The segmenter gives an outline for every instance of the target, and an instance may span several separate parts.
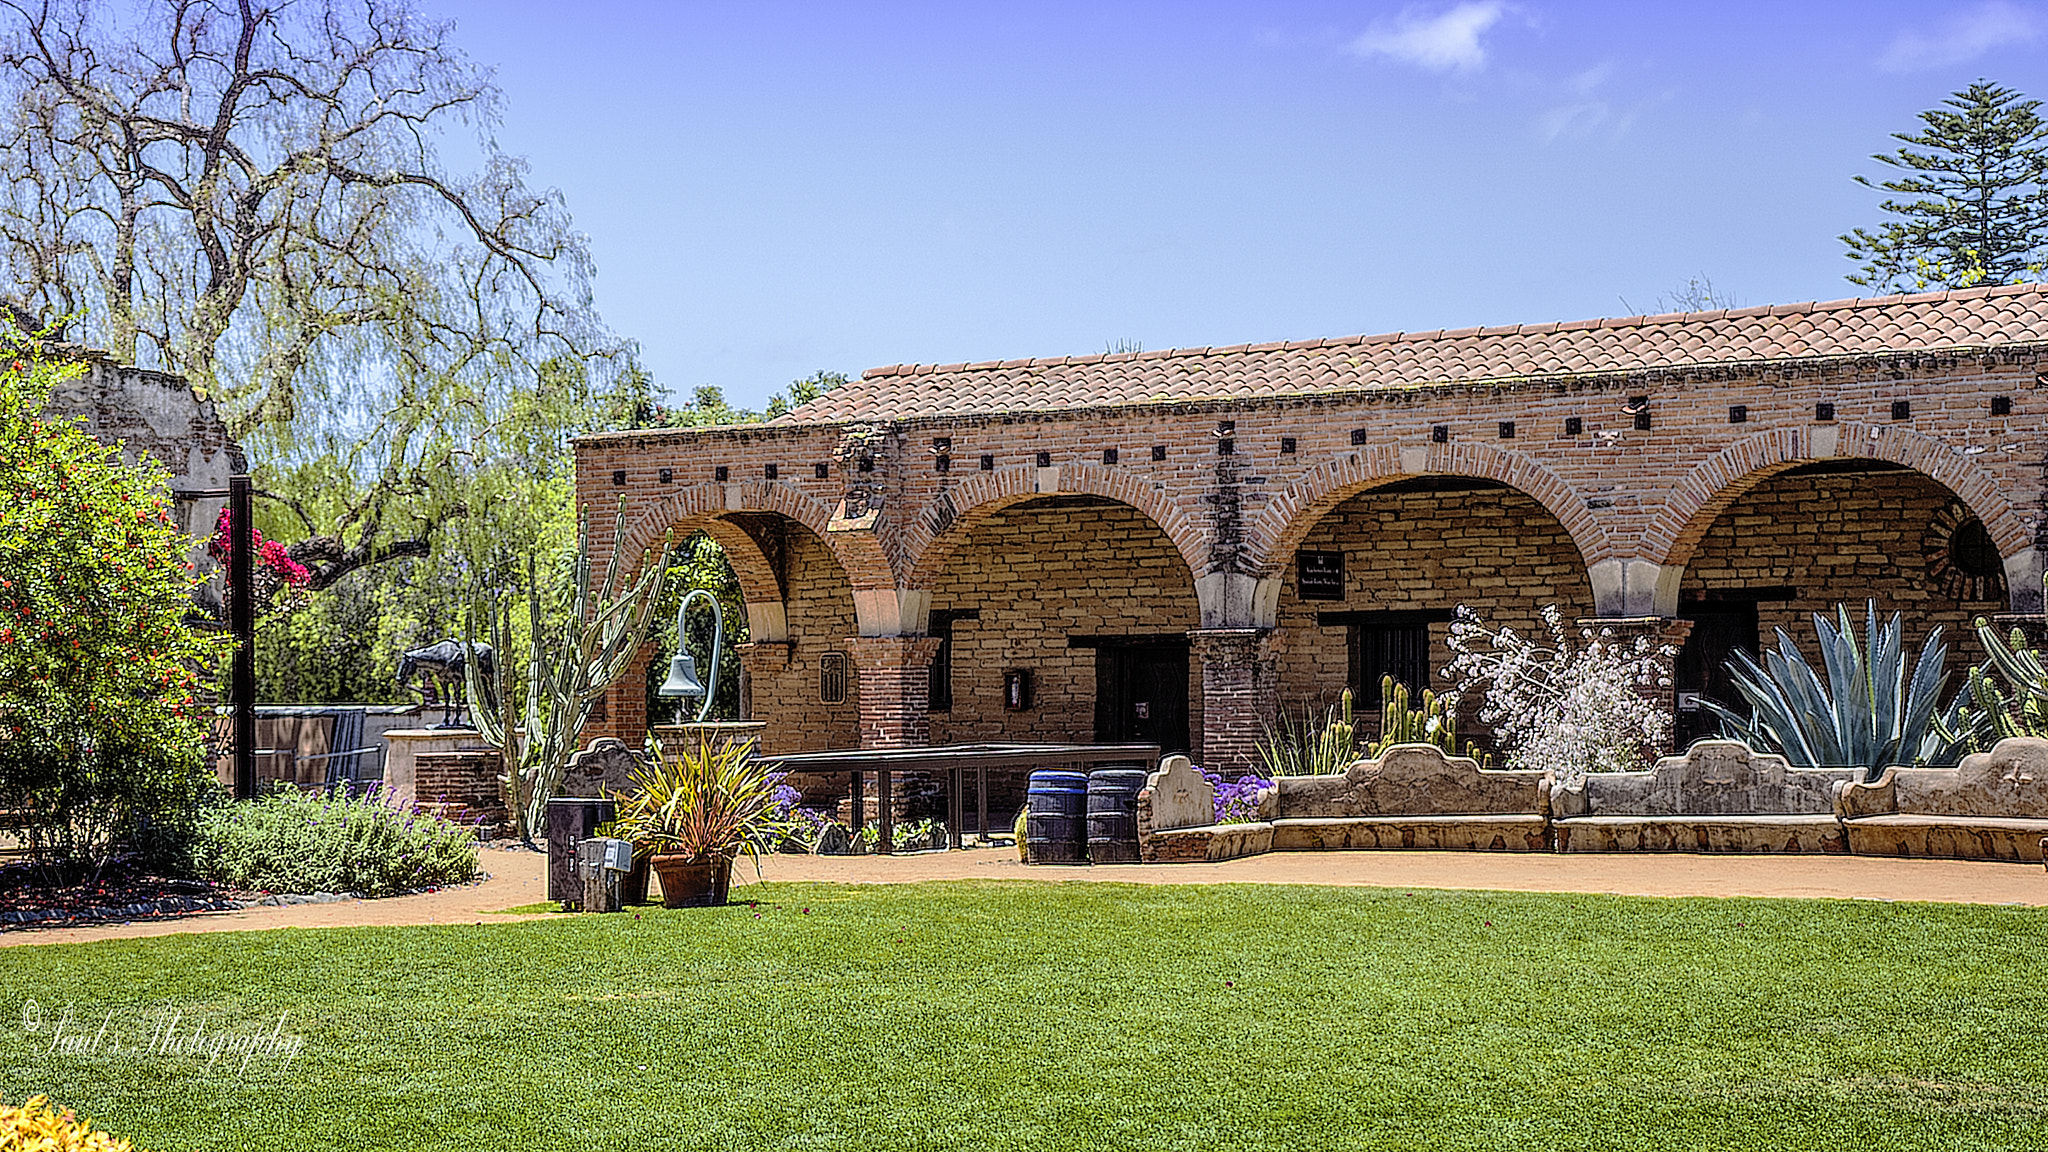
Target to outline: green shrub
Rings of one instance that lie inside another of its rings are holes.
[[[170,522],[164,471],[152,462],[125,463],[117,449],[99,443],[74,420],[43,417],[54,384],[77,375],[83,366],[45,360],[37,343],[0,324],[0,826],[17,835],[39,865],[54,873],[99,869],[120,852],[152,847],[170,855],[188,837],[214,781],[201,753],[204,728],[194,697],[197,670],[208,665],[223,639],[195,633],[184,624],[194,580],[186,555],[190,543]]]
[[[373,794],[353,798],[338,794],[304,793],[287,786],[257,800],[228,805],[209,813],[203,821],[197,854],[200,871],[206,878],[244,889],[277,892],[354,892],[370,896],[389,895],[474,879],[478,873],[477,847],[472,830],[430,814],[391,807]]]

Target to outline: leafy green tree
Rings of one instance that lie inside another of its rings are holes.
[[[699,588],[715,594],[724,615],[725,632],[716,693],[710,713],[710,719],[732,719],[740,717],[740,663],[738,647],[749,639],[744,596],[723,549],[709,536],[698,532],[670,551],[661,596],[647,639],[657,646],[657,657],[647,669],[647,714],[654,724],[692,720],[701,700],[659,697],[655,691],[668,675],[668,658],[677,651],[676,611],[685,595]],[[700,675],[709,675],[707,660],[713,644],[715,622],[709,611],[694,610],[687,621],[689,651],[700,657]]]
[[[1893,137],[1909,146],[1871,157],[1902,174],[1877,184],[1859,175],[1857,182],[1897,194],[1880,205],[1895,217],[1874,233],[1860,228],[1840,238],[1861,267],[1848,280],[1887,292],[2015,283],[2039,276],[2048,257],[2048,126],[2037,113],[2041,102],[2023,99],[2021,93],[1981,80],[1920,115],[1923,130]]]
[[[785,392],[772,397],[767,404],[765,415],[771,419],[818,398],[828,392],[845,385],[850,381],[844,373],[821,370],[808,377],[794,381]]]
[[[54,384],[81,371],[83,366],[42,360],[35,342],[15,333],[0,338],[0,627],[0,820],[51,872],[102,868],[119,850],[172,846],[195,820],[199,802],[217,787],[202,754],[205,729],[195,698],[196,671],[218,656],[222,638],[197,634],[186,625],[193,579],[185,561],[190,543],[171,525],[165,498],[168,478],[155,463],[126,464],[117,448],[100,444],[74,420],[42,418]]]
[[[0,203],[0,260],[33,309],[82,317],[83,336],[124,362],[181,373],[213,397],[254,459],[288,470],[308,465],[342,481],[325,500],[302,500],[289,553],[308,568],[316,592],[358,568],[427,554],[444,520],[463,511],[466,474],[533,419],[568,411],[564,389],[604,393],[623,346],[605,330],[592,305],[590,252],[556,191],[529,186],[526,164],[497,146],[498,90],[452,42],[452,25],[425,19],[410,1],[293,4],[170,0],[82,3],[0,0],[0,152],[12,189]],[[475,170],[454,171],[444,160],[447,142],[475,148]]]

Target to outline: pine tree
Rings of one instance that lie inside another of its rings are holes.
[[[1847,277],[1853,283],[1891,291],[2007,284],[2039,278],[2048,259],[2048,125],[2038,113],[2041,102],[1981,79],[1943,102],[1945,107],[1922,112],[1923,131],[1893,136],[1910,147],[1871,157],[1900,171],[1900,178],[1876,184],[1859,175],[1857,182],[1900,195],[1885,200],[1880,207],[1897,216],[1874,233],[1860,228],[1840,238],[1862,268]]]

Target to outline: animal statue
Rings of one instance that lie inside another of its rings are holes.
[[[421,687],[423,703],[428,706],[441,706],[444,718],[438,728],[467,727],[460,719],[467,706],[465,647],[453,638],[438,643],[404,652],[397,671],[397,681],[401,687],[406,686],[417,676],[424,676]],[[489,644],[474,644],[484,683],[488,686],[495,682],[494,654]]]

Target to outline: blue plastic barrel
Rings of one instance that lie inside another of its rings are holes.
[[[1140,859],[1136,812],[1138,795],[1149,775],[1143,768],[1110,767],[1089,773],[1086,798],[1087,854],[1092,863],[1137,863]]]
[[[1065,770],[1043,769],[1031,772],[1028,783],[1025,847],[1027,863],[1086,863],[1086,819],[1088,778],[1085,773]]]

